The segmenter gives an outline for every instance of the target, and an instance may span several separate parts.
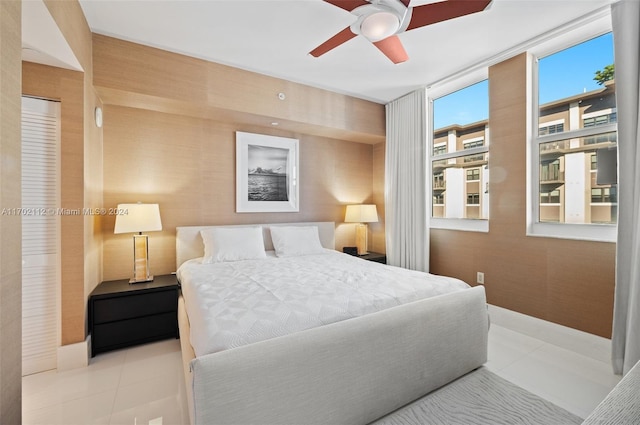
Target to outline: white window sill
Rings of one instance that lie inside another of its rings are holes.
[[[617,226],[610,224],[579,224],[557,223],[535,223],[528,226],[527,232],[527,236],[582,240],[605,242],[616,242],[617,238]]]
[[[489,230],[489,220],[481,219],[465,219],[443,218],[430,218],[430,228],[434,229],[457,230],[463,231],[482,232],[487,233]]]

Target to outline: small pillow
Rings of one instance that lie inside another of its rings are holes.
[[[295,256],[326,253],[325,249],[323,248],[319,239],[318,228],[315,226],[274,226],[270,228],[272,241],[278,257]]]
[[[202,263],[206,264],[219,262],[266,258],[264,246],[262,227],[255,227],[219,227],[202,230],[201,234],[204,244],[204,255]]]

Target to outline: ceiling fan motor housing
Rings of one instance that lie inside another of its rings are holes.
[[[395,64],[401,63],[409,59],[407,54],[398,35],[403,32],[486,10],[493,0],[447,0],[410,7],[410,0],[323,0],[354,14],[357,18],[355,22],[330,38],[310,52],[311,56],[318,57],[359,35],[363,35],[367,39]]]
[[[359,18],[350,26],[351,30],[354,34],[363,35],[372,42],[376,42],[406,30],[410,20],[410,9],[398,0],[374,0],[370,3],[356,8],[351,12]]]

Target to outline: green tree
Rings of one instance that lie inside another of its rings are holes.
[[[602,85],[607,81],[614,79],[615,73],[614,64],[609,65],[605,66],[603,70],[599,70],[595,72],[595,76],[593,79],[600,85]]]

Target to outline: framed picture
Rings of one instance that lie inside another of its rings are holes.
[[[240,132],[236,132],[236,212],[299,212],[299,195],[298,166],[299,158],[298,149],[299,141],[295,139]]]

